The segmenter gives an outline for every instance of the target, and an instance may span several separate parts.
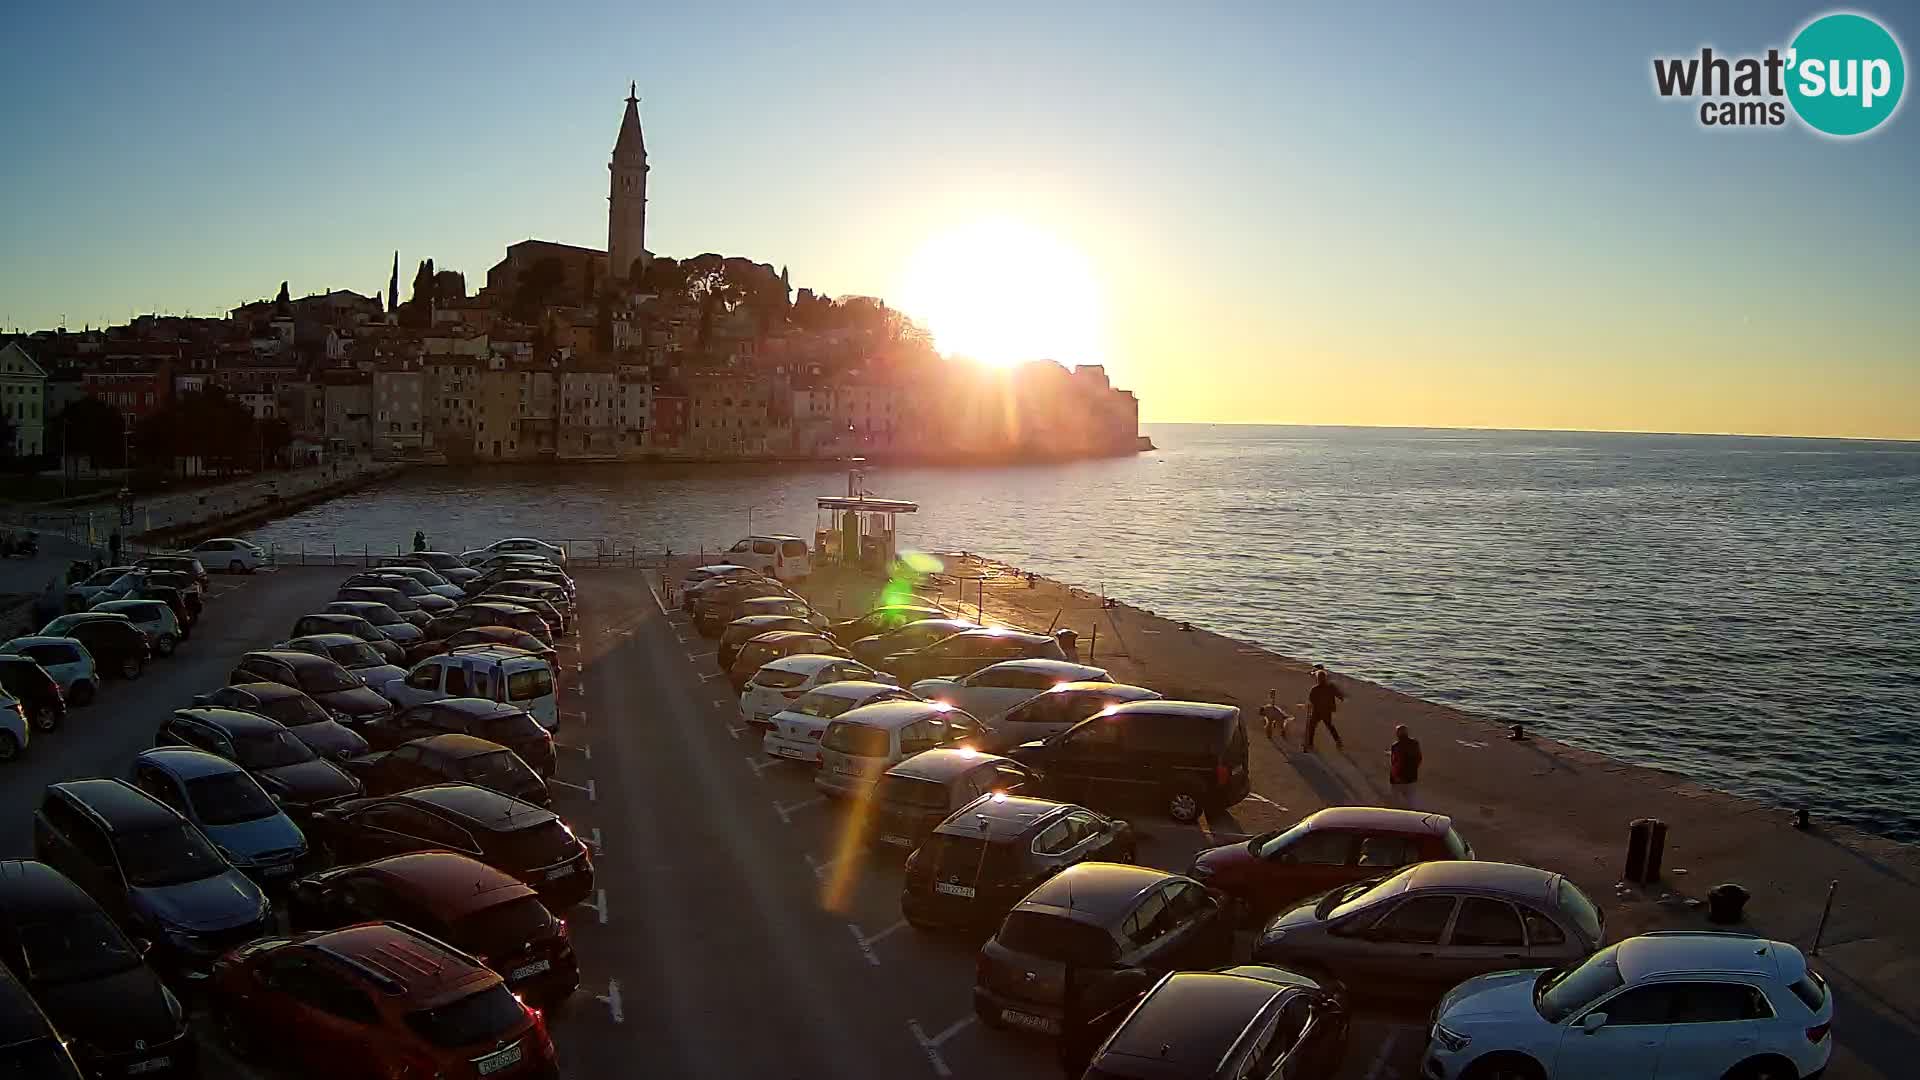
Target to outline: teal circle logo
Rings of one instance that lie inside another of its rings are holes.
[[[1797,115],[1811,127],[1828,135],[1846,137],[1868,133],[1892,116],[1899,104],[1904,87],[1904,58],[1899,44],[1889,32],[1872,18],[1852,13],[1836,13],[1820,17],[1801,29],[1788,50],[1788,97]]]

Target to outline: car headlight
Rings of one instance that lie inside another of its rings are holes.
[[[1471,1043],[1471,1037],[1454,1031],[1436,1022],[1431,1029],[1431,1039],[1451,1053],[1457,1053],[1467,1048]]]

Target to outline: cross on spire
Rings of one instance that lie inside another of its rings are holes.
[[[630,81],[630,94],[628,99],[625,99],[630,103],[637,103],[637,81]]]

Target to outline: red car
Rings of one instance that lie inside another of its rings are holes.
[[[1189,875],[1236,902],[1246,913],[1256,916],[1271,914],[1296,901],[1353,882],[1383,875],[1414,862],[1473,858],[1473,850],[1454,829],[1450,817],[1416,811],[1374,807],[1332,807],[1306,817],[1290,829],[1272,831],[1238,843],[1203,850],[1197,854]]]
[[[290,938],[264,938],[230,952],[215,965],[209,988],[213,1012],[228,1046],[243,1059],[267,1058],[314,1078],[421,1077],[442,1080],[559,1080],[554,1048],[540,1012],[521,1003],[498,975],[470,956],[396,923],[367,923],[345,929]]]

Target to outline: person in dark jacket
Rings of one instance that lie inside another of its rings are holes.
[[[1408,809],[1414,809],[1419,772],[1422,762],[1422,753],[1420,743],[1410,736],[1409,729],[1403,724],[1395,727],[1395,741],[1389,746],[1389,778],[1393,799],[1396,804]]]
[[[427,549],[426,538],[423,530],[417,530],[413,538],[413,550],[416,552],[423,552]]]
[[[1339,749],[1344,749],[1344,743],[1333,722],[1335,712],[1340,702],[1344,700],[1344,693],[1331,682],[1329,673],[1322,665],[1314,668],[1314,684],[1308,694],[1309,713],[1305,729],[1303,749],[1312,753],[1317,729],[1324,724]]]

